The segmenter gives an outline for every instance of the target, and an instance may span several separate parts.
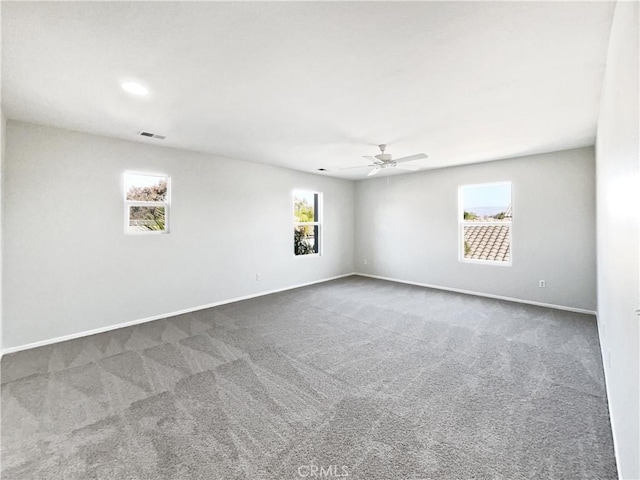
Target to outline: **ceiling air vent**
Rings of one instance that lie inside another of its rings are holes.
[[[138,134],[141,136],[152,138],[156,139],[163,140],[167,137],[162,135],[161,135],[143,131],[142,131]]]

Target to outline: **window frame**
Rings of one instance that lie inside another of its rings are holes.
[[[291,193],[291,204],[292,212],[295,212],[295,202],[296,192],[300,192],[313,194],[315,199],[314,210],[317,220],[313,222],[296,222],[294,213],[293,228],[304,226],[312,226],[317,227],[317,234],[315,240],[317,247],[317,252],[306,254],[297,254],[293,251],[293,256],[296,258],[311,257],[318,257],[322,256],[323,250],[323,243],[322,238],[323,230],[322,226],[323,218],[323,193],[315,190],[301,189],[294,189]]]
[[[511,201],[510,206],[513,212],[513,183],[510,181],[502,181],[481,183],[458,185],[458,207],[457,211],[458,219],[458,259],[460,263],[466,263],[492,266],[509,267],[513,266],[513,213],[509,221],[464,221],[464,187],[470,187],[508,185],[510,186]],[[464,245],[464,226],[490,226],[493,225],[508,226],[509,236],[509,261],[486,260],[465,258]]]
[[[164,173],[135,171],[127,170],[123,172],[122,181],[122,186],[124,202],[124,230],[126,235],[161,235],[170,233],[170,214],[171,192],[171,176]],[[127,199],[127,175],[134,175],[154,177],[161,177],[166,178],[167,184],[167,195],[165,201],[139,201]],[[165,211],[165,226],[164,230],[130,230],[130,207],[164,207]]]

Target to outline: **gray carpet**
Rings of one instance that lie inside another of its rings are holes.
[[[375,480],[462,479],[598,479],[617,478],[595,319],[590,316],[385,282],[355,276],[5,356],[2,361],[2,479],[207,479],[290,479],[326,477]]]

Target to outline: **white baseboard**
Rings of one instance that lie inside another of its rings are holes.
[[[58,337],[4,349],[0,353],[0,357],[7,354],[48,345],[118,329],[136,325],[148,322],[214,307],[226,304],[258,297],[293,289],[355,275],[400,283],[484,297],[556,309],[580,313],[596,315],[596,312],[578,308],[550,304],[479,292],[409,281],[394,278],[355,272],[345,274],[314,281],[248,295],[227,299],[212,303],[134,320]]]
[[[613,407],[609,393],[611,391],[609,385],[609,365],[605,353],[605,342],[603,341],[605,336],[601,329],[601,320],[598,314],[596,312],[596,317],[598,328],[598,335],[604,376],[605,384],[605,389],[609,414],[609,418],[612,432],[612,437],[618,477],[619,479],[623,478],[621,474],[621,466],[619,456],[619,449],[617,443],[617,437],[615,433],[617,431],[614,418],[618,418],[613,413]]]
[[[526,300],[510,297],[466,290],[435,285],[403,280],[394,278],[355,272],[354,275],[372,278],[406,284],[453,292],[477,296],[490,298],[532,305],[578,313],[596,315],[595,311],[577,308]]]
[[[0,356],[20,351],[48,345],[92,335],[118,329],[132,326],[152,321],[175,316],[231,303],[267,295],[293,289],[334,280],[354,275],[354,272],[345,274],[305,283],[281,288],[257,293],[233,298],[181,310],[143,318],[80,332],[35,342],[14,347],[10,347],[2,350]]]

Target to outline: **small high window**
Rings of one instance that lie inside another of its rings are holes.
[[[459,187],[459,257],[461,261],[502,265],[511,265],[512,257],[512,214],[511,182],[469,185]]]
[[[321,198],[321,193],[306,191],[294,191],[293,196],[294,250],[294,255],[305,255],[320,254],[320,237],[321,225],[320,220]]]
[[[170,186],[170,177],[165,175],[125,172],[125,232],[130,233],[168,233]]]

